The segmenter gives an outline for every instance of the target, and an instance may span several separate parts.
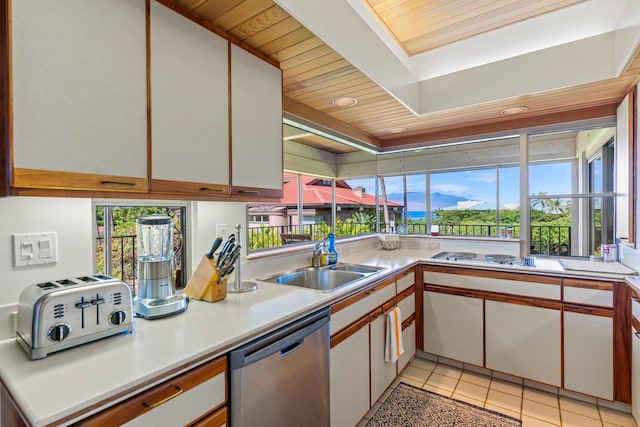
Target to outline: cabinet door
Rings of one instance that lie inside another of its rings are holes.
[[[228,194],[229,169],[228,42],[224,39],[159,3],[151,2],[150,28],[152,156],[152,190],[157,191],[187,191]]]
[[[405,351],[398,360],[398,374],[400,374],[414,356],[416,352],[416,340],[415,315],[410,318],[406,320],[408,321],[403,323],[402,337],[403,341],[403,346]]]
[[[49,188],[133,191],[147,191],[146,13],[144,0],[117,0],[102,2],[88,2],[84,0],[69,0],[61,2],[12,1],[12,43],[13,173],[11,185],[16,188]]]
[[[423,308],[424,328],[424,351],[479,366],[483,366],[483,302],[482,298],[429,291],[425,291]]]
[[[569,311],[565,305],[564,318],[564,388],[613,401],[613,313],[609,311],[599,310],[603,315],[595,315]]]
[[[165,425],[170,426],[187,425],[200,419],[225,403],[227,399],[227,377],[226,372],[227,360],[225,356],[215,360],[132,397],[78,423],[79,426],[94,426],[117,425],[136,426]]]
[[[368,318],[365,318],[344,331],[331,338],[330,363],[330,401],[331,419],[330,426],[335,427],[354,427],[370,408],[369,355],[369,335]]]
[[[640,329],[639,331],[634,324],[632,328],[632,394],[632,413],[636,421],[640,421]]]
[[[380,314],[371,321],[370,326],[370,352],[371,374],[371,406],[376,402],[395,378],[397,374],[397,362],[385,362],[385,344],[387,316],[385,312],[384,314]]]
[[[232,190],[234,194],[244,194],[262,196],[279,196],[282,192],[283,167],[282,112],[282,75],[281,70],[240,48],[232,44],[231,49],[232,172]]]
[[[561,386],[561,311],[558,303],[558,308],[547,308],[509,302],[485,300],[485,317],[486,367],[492,369],[556,386]]]

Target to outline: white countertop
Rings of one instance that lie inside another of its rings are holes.
[[[258,282],[259,289],[253,293],[235,294],[229,293],[226,299],[213,303],[192,300],[185,312],[168,318],[153,320],[136,319],[136,332],[111,337],[50,355],[42,360],[30,361],[13,338],[0,341],[0,377],[30,422],[36,426],[45,425],[97,404],[104,404],[100,409],[115,403],[114,396],[131,390],[170,371],[176,374],[194,362],[203,362],[221,355],[233,348],[297,318],[337,301],[385,275],[392,275],[419,261],[448,265],[497,270],[518,271],[555,275],[560,272],[569,276],[623,278],[625,277],[563,270],[555,259],[537,258],[535,268],[517,266],[439,261],[428,259],[435,251],[401,249],[396,251],[366,250],[339,260],[345,262],[388,267],[384,272],[354,285],[350,285],[329,293],[316,292],[297,287]]]

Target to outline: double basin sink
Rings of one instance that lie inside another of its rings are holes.
[[[324,292],[329,292],[360,280],[386,269],[383,267],[370,266],[342,263],[341,263],[318,268],[308,267],[301,268],[290,272],[280,273],[258,279],[264,281],[280,284],[302,287],[308,289]]]

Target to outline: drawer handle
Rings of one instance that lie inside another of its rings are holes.
[[[634,302],[640,303],[640,298],[636,296],[631,296],[631,300]]]
[[[176,392],[169,396],[155,403],[151,403],[143,402],[143,406],[147,408],[152,409],[157,407],[161,405],[174,398],[183,393],[183,389],[179,386],[175,386]]]
[[[260,194],[260,191],[256,190],[238,190],[238,193],[241,194]]]
[[[636,331],[634,333],[637,338],[640,338],[640,332]]]
[[[575,284],[577,287],[586,288],[596,288],[599,286],[596,284],[591,284],[579,282]]]
[[[136,184],[132,182],[118,181],[105,180],[100,182],[102,183],[100,184],[107,185],[111,185],[130,186],[136,186]]]
[[[365,291],[365,295],[370,295],[376,292],[376,289],[374,288],[370,290],[369,289],[366,293]]]
[[[220,192],[226,191],[224,189],[220,188],[215,188],[203,187],[199,190],[203,191]]]

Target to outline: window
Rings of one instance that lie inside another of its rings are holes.
[[[614,212],[615,196],[613,192],[614,162],[614,140],[615,128],[603,128],[550,135],[530,136],[529,141],[530,150],[533,154],[529,166],[530,222],[530,253],[564,256],[600,256],[600,244],[614,242]],[[537,161],[536,157],[561,158],[555,161]]]
[[[431,232],[443,235],[485,236],[500,236],[500,230],[512,225],[514,237],[519,235],[519,167],[494,167],[492,168],[434,173],[430,175],[431,190],[430,197],[430,204],[432,212]]]
[[[187,236],[182,230],[186,230],[186,205],[158,206],[154,205],[130,206],[115,205],[103,203],[96,203],[95,207],[96,227],[96,272],[108,275],[127,282],[135,295],[137,274],[136,218],[143,215],[159,213],[165,214],[173,218],[175,228],[174,241],[177,250],[176,257],[176,287],[181,288],[186,285],[183,270],[184,261],[186,260]]]

